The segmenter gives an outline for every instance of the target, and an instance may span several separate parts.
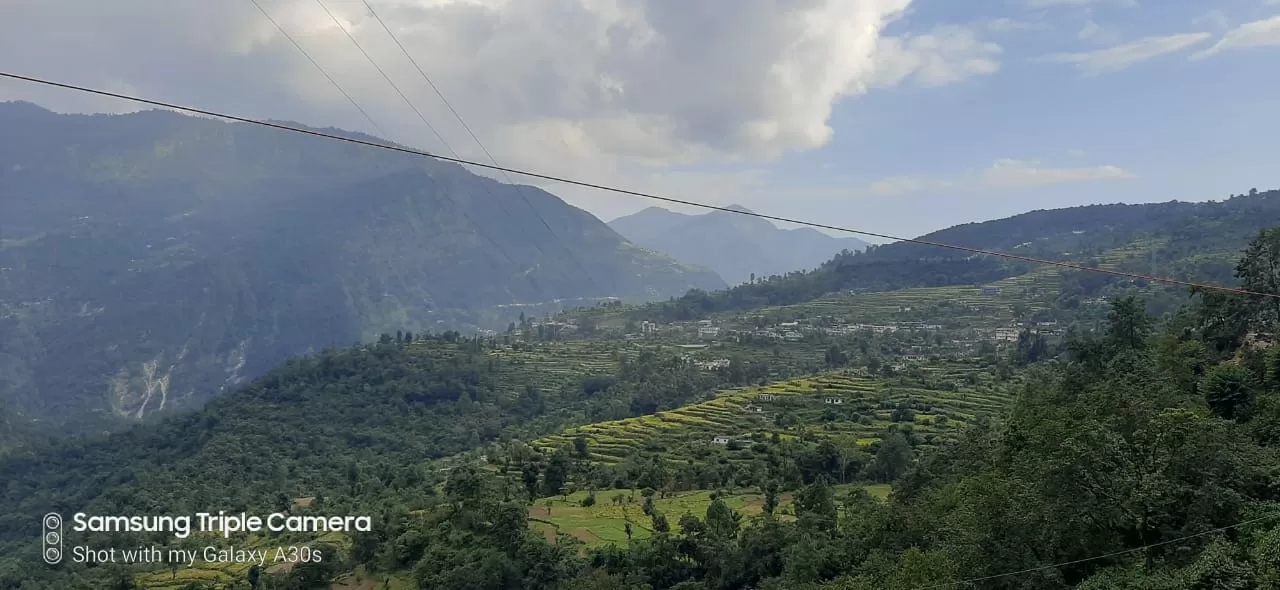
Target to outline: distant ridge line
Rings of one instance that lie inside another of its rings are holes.
[[[441,155],[406,147],[352,138],[319,131],[138,97],[34,77],[0,71],[1,77],[181,111],[319,137],[414,155],[555,182],[704,209],[727,212],[805,226],[873,237],[894,241],[912,243],[1065,268],[1087,272],[1093,272],[1183,286],[1195,289],[1217,291],[1252,296],[1280,299],[1280,294],[1259,292],[1236,288],[1116,270],[1090,267],[1083,265],[949,244],[916,238],[907,238],[778,216],[743,211],[731,208],[653,194],[524,170]]]

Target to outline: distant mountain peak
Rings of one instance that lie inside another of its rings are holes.
[[[815,230],[805,231],[782,230],[765,218],[755,217],[751,210],[739,204],[731,204],[703,214],[681,214],[658,209],[666,213],[660,215],[651,213],[652,208],[608,223],[611,227],[637,245],[666,254],[680,261],[710,268],[732,285],[750,280],[751,276],[766,276],[817,267],[845,249],[860,250],[867,244],[855,238],[837,238]]]

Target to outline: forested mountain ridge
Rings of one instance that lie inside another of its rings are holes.
[[[1232,266],[1239,250],[1262,229],[1280,224],[1280,190],[1252,191],[1223,201],[1101,205],[1035,211],[1004,219],[961,225],[920,236],[920,240],[1043,259],[1089,265],[1105,250],[1141,243],[1147,251],[1141,262],[1130,262],[1123,270],[1145,274],[1160,273],[1181,279],[1226,283],[1233,281]],[[741,285],[719,292],[694,291],[676,300],[638,308],[633,315],[637,319],[694,319],[714,312],[799,303],[842,291],[886,291],[906,288],[980,284],[1024,274],[1036,267],[1034,263],[977,254],[961,250],[907,242],[896,242],[856,252],[840,253],[812,271],[788,273],[782,276],[761,277],[753,284]]]
[[[717,384],[714,377],[672,357],[624,345],[612,370],[519,390],[555,373],[511,357],[527,347],[460,339],[454,332],[425,338],[395,338],[290,363],[195,414],[137,428],[98,444],[62,442],[56,450],[0,460],[0,586],[25,589],[171,588],[171,573],[162,567],[45,567],[35,553],[38,515],[49,509],[125,512],[146,508],[178,513],[212,504],[251,512],[284,509],[303,514],[374,514],[375,529],[323,548],[333,560],[254,575],[241,570],[191,581],[195,588],[290,590],[325,587],[344,572],[360,569],[366,588],[393,577],[407,587],[454,589],[689,589],[912,590],[979,583],[995,590],[1153,590],[1275,588],[1280,584],[1280,495],[1275,476],[1280,470],[1280,351],[1266,335],[1280,333],[1280,315],[1265,297],[1222,294],[1196,297],[1177,313],[1155,319],[1133,297],[1114,300],[1100,329],[1075,333],[1045,361],[997,379],[1007,395],[994,420],[977,417],[926,447],[915,443],[917,422],[946,430],[938,412],[909,405],[874,409],[891,415],[890,438],[877,448],[823,434],[856,409],[818,401],[807,414],[824,426],[794,429],[786,411],[756,423],[779,434],[739,441],[736,462],[707,442],[677,454],[653,419],[677,418],[694,426],[712,410],[707,403],[643,420],[614,421],[620,408],[643,408],[649,395],[675,406]],[[562,509],[571,484],[583,506],[612,501],[614,513],[653,531],[643,539],[630,534],[590,550],[569,535],[544,536],[528,527]],[[1248,290],[1266,290],[1280,283],[1279,228],[1256,238],[1235,266],[1236,279]],[[663,514],[658,499],[706,480],[713,486],[758,488],[765,501],[750,518],[729,503],[730,490],[714,490],[704,511]],[[520,442],[573,422],[608,422],[587,441],[571,431],[543,451]],[[860,379],[820,378],[803,387],[807,398],[857,395]],[[893,483],[887,500],[832,484],[864,473]],[[615,465],[598,465],[624,429],[650,438]],[[442,472],[422,459],[474,448]],[[147,535],[114,535],[112,544],[161,542]],[[984,403],[960,387],[948,398],[957,404]],[[302,543],[301,537],[283,536],[269,543]],[[290,496],[315,493],[306,506]]]
[[[634,247],[593,216],[540,189],[501,184],[452,164],[270,129],[154,111],[112,116],[58,115],[26,103],[0,103],[0,211],[0,394],[24,420],[40,419],[69,429],[110,427],[122,417],[134,419],[195,404],[294,355],[371,338],[392,328],[417,330],[506,325],[495,306],[602,298],[653,299],[725,284],[713,273]]]
[[[767,220],[731,212],[717,211],[696,215],[679,214],[655,206],[611,221],[609,226],[636,244],[670,255],[678,260],[712,269],[731,285],[745,283],[755,276],[761,277],[814,268],[844,250],[857,251],[866,247],[868,243],[853,237],[838,238],[826,235],[811,228],[780,229]],[[750,212],[743,207],[735,205],[727,208]]]

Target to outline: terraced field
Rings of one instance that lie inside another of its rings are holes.
[[[518,350],[510,348],[487,349],[483,352],[494,361],[491,367],[494,381],[510,393],[515,394],[523,390],[526,383],[530,383],[544,390],[556,390],[565,385],[575,383],[585,376],[614,373],[618,366],[618,356],[633,348],[629,343],[612,341],[571,340],[530,344]],[[416,343],[411,346],[425,355],[435,356],[440,360],[446,360],[457,352],[439,352],[438,347]]]
[[[612,466],[635,454],[656,454],[673,461],[706,460],[709,455],[724,452],[730,461],[749,459],[751,443],[766,440],[776,434],[785,438],[802,436],[837,437],[870,446],[891,426],[903,427],[906,419],[928,446],[953,437],[960,428],[981,416],[997,416],[1012,398],[1000,388],[956,386],[953,390],[933,390],[899,386],[883,380],[861,377],[848,373],[835,373],[755,387],[720,391],[715,399],[652,415],[580,426],[534,441],[533,446],[548,450],[569,445],[579,436],[587,438],[591,460]],[[938,373],[960,380],[965,371],[963,366],[933,368]],[[899,411],[896,422],[893,415],[899,406],[911,407],[911,416]]]
[[[551,539],[558,535],[572,536],[582,541],[589,547],[627,543],[626,522],[632,524],[632,539],[646,539],[653,535],[651,519],[643,513],[641,496],[633,496],[630,502],[614,503],[613,496],[623,496],[628,492],[607,490],[596,492],[598,503],[590,507],[581,507],[581,502],[589,493],[584,491],[540,501],[529,508],[530,527]],[[682,515],[687,514],[703,517],[712,501],[710,491],[703,490],[681,493],[654,500],[655,508],[667,517],[673,533],[680,532],[679,520]],[[746,517],[757,516],[763,512],[764,497],[761,493],[724,494],[723,499],[729,507]],[[834,492],[838,497],[856,487],[861,487],[874,497],[885,500],[890,492],[890,485],[851,485],[835,486]],[[785,520],[792,511],[791,493],[780,494],[778,510],[774,513]]]

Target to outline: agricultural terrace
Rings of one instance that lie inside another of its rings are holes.
[[[617,371],[619,354],[631,347],[626,342],[569,340],[523,344],[518,347],[503,347],[486,352],[494,362],[494,381],[504,387],[509,388],[514,392],[529,383],[543,390],[552,391],[576,382],[589,375],[612,374]]]
[[[911,429],[926,447],[953,438],[962,426],[980,418],[998,415],[1012,399],[1000,386],[971,386],[964,384],[963,373],[957,370],[949,388],[929,389],[896,385],[890,381],[856,376],[850,373],[828,374],[769,385],[720,391],[714,399],[655,414],[570,428],[560,433],[534,441],[531,445],[548,451],[571,444],[579,436],[586,438],[591,461],[613,466],[634,455],[658,455],[669,461],[714,461],[722,458],[732,462],[750,462],[753,444],[774,439],[830,438],[865,446],[874,445],[889,428]]]

